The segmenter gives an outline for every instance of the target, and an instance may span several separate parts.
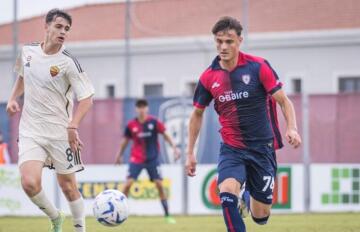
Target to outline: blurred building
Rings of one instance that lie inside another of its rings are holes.
[[[123,97],[128,90],[130,97],[145,96],[176,96],[191,93],[200,74],[209,65],[216,53],[211,32],[211,28],[218,18],[225,15],[234,16],[241,20],[246,28],[243,50],[268,59],[286,85],[286,90],[290,93],[299,93],[305,90],[311,93],[323,94],[345,92],[360,92],[360,0],[345,0],[340,2],[335,0],[264,0],[260,1],[218,0],[153,0],[153,1],[133,1],[130,8],[130,36],[129,89],[125,89],[125,21],[125,3],[117,3],[86,5],[67,10],[73,17],[73,27],[66,46],[78,59],[95,84],[97,98],[113,98]],[[4,102],[8,98],[13,81],[12,76],[12,31],[11,24],[0,25],[0,102]],[[19,22],[19,43],[23,43],[43,40],[44,15],[31,18]]]

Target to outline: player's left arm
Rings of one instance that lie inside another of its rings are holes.
[[[81,141],[77,130],[79,126],[81,121],[90,109],[93,103],[92,98],[94,94],[94,88],[90,80],[87,75],[82,69],[80,65],[75,58],[69,62],[69,66],[67,72],[67,76],[70,84],[74,91],[78,101],[78,105],[74,114],[67,128],[68,132],[68,139],[71,149],[75,152],[81,149],[83,145]]]
[[[73,151],[74,152],[81,149],[83,145],[82,141],[80,140],[79,135],[77,130],[80,124],[80,123],[86,114],[90,109],[93,103],[92,98],[93,97],[89,97],[79,101],[77,108],[70,123],[69,124],[67,129],[68,131],[68,139],[70,146]]]
[[[294,107],[291,101],[282,89],[280,89],[271,95],[280,106],[283,114],[285,118],[287,126],[286,133],[286,138],[287,142],[295,148],[299,147],[302,141],[300,136],[298,133],[297,128],[296,117]]]
[[[286,138],[289,144],[296,148],[300,146],[301,142],[301,138],[297,131],[295,111],[292,103],[285,93],[282,89],[282,84],[279,80],[278,76],[274,69],[271,66],[268,61],[264,60],[260,68],[260,80],[263,86],[267,93],[271,95],[280,106],[287,123]]]
[[[180,157],[180,152],[176,145],[173,141],[171,137],[166,131],[165,125],[161,122],[162,121],[157,120],[156,125],[157,130],[159,133],[163,135],[165,141],[172,147],[174,155],[175,161],[179,159]]]
[[[171,137],[165,132],[161,135],[163,135],[165,141],[172,147],[174,154],[175,161],[176,159],[177,161],[180,157],[180,152],[176,145],[173,141]]]

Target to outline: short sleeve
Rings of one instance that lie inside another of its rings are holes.
[[[69,62],[68,73],[67,71],[68,79],[75,93],[77,100],[79,101],[92,96],[93,94],[94,96],[94,88],[90,80],[87,75],[82,69],[80,65],[76,59],[74,58],[70,58]]]
[[[129,127],[129,125],[127,125],[124,132],[124,136],[130,139],[132,138],[131,131]]]
[[[166,129],[165,126],[161,121],[157,120],[156,123],[157,132],[162,134],[163,133],[164,133]]]
[[[206,87],[204,83],[204,78],[205,80],[204,74],[200,79],[196,87],[193,99],[193,105],[198,108],[202,108],[202,109],[208,106],[212,100],[213,99],[212,95]]]
[[[21,50],[18,55],[16,59],[14,68],[14,72],[17,73],[18,76],[20,76],[24,77],[24,69],[23,54],[23,50]]]
[[[280,89],[281,89],[282,85],[282,84],[279,80],[277,73],[273,70],[269,63],[265,60],[263,64],[261,65],[260,70],[260,80],[266,91],[268,93],[272,95],[273,94]]]

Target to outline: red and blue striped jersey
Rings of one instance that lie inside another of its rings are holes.
[[[154,117],[152,116],[148,116],[144,123],[140,123],[138,119],[136,118],[128,122],[125,131],[124,135],[133,141],[130,158],[130,162],[137,163],[141,164],[147,162],[157,159],[159,154],[159,150],[158,133],[162,134],[165,132],[165,128],[164,124]]]
[[[221,128],[220,132],[224,143],[237,148],[245,148],[259,143],[265,143],[273,140],[275,150],[283,146],[278,124],[276,109],[276,101],[270,96],[280,89],[282,85],[276,73],[267,61],[261,58],[239,52],[238,65],[230,72],[221,68],[220,63],[220,58],[216,57],[209,68],[202,74],[196,88],[194,96],[194,106],[200,108],[205,108],[214,98],[214,106],[219,118]]]

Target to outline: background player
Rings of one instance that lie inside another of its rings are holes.
[[[123,152],[131,139],[133,142],[131,152],[129,168],[129,174],[123,190],[124,194],[127,196],[133,183],[138,177],[142,169],[146,169],[151,180],[155,182],[156,187],[159,191],[159,195],[165,214],[165,218],[168,223],[175,223],[174,219],[170,217],[168,208],[167,197],[164,191],[162,183],[162,178],[159,172],[159,151],[158,134],[162,134],[165,139],[173,149],[175,160],[179,159],[180,155],[179,151],[169,135],[165,131],[165,125],[153,116],[148,115],[148,102],[144,99],[140,99],[135,102],[137,117],[130,121],[128,123],[126,127],[124,137],[121,142],[120,149],[115,162],[117,164],[123,163]]]
[[[45,163],[56,169],[58,182],[69,204],[73,219],[74,231],[85,231],[84,203],[76,183],[75,172],[83,169],[80,156],[82,145],[77,130],[80,122],[92,105],[92,98],[94,91],[92,84],[78,62],[65,48],[63,44],[69,33],[72,23],[72,17],[65,12],[57,9],[53,9],[47,13],[45,27],[45,40],[41,43],[33,43],[24,46],[16,62],[15,71],[19,74],[7,105],[7,112],[11,116],[20,111],[20,107],[16,99],[24,93],[24,102],[19,129],[19,159],[18,163],[20,171],[22,187],[33,203],[39,207],[51,220],[51,231],[61,232],[64,217],[47,198],[41,186],[42,169]],[[73,90],[79,102],[76,112],[72,115],[73,102],[72,98]]]
[[[10,156],[8,150],[8,146],[6,142],[5,143],[4,138],[2,133],[0,130],[0,165],[10,164]]]
[[[287,124],[286,139],[296,149],[301,143],[301,139],[297,131],[296,120],[293,105],[281,88],[282,84],[279,81],[277,75],[268,62],[262,58],[242,53],[238,50],[242,40],[241,33],[242,27],[236,19],[229,17],[224,17],[219,20],[212,29],[215,39],[218,55],[210,66],[201,76],[194,95],[194,104],[195,108],[190,119],[186,167],[188,176],[196,176],[196,158],[194,152],[194,145],[200,130],[205,108],[214,98],[215,106],[222,127],[220,131],[224,142],[221,146],[218,167],[218,183],[224,219],[229,232],[241,232],[246,231],[245,226],[238,209],[238,198],[241,186],[246,182],[246,190],[243,197],[251,212],[254,221],[259,224],[266,224],[269,217],[272,201],[274,182],[277,168],[275,150],[282,147],[281,136],[277,125],[276,102],[280,105]]]

